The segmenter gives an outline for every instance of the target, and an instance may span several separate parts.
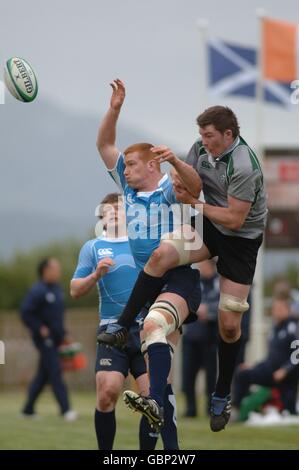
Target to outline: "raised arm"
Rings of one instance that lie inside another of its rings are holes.
[[[96,145],[103,161],[108,169],[113,169],[117,161],[119,151],[116,146],[116,125],[125,97],[125,85],[121,80],[117,79],[110,84],[113,90],[110,102],[110,106],[101,123],[98,132]]]
[[[161,163],[167,161],[174,167],[181,179],[183,183],[190,193],[196,198],[198,198],[202,188],[202,184],[201,179],[195,169],[190,165],[186,163],[181,160],[166,146],[162,145],[162,146],[153,147],[152,152],[156,154],[156,159]]]

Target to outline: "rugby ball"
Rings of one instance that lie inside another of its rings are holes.
[[[28,62],[21,58],[13,57],[6,61],[6,65],[4,71],[4,80],[7,88],[12,95],[17,99],[23,102],[32,102],[36,98],[38,91],[38,86],[36,76],[32,68]]]

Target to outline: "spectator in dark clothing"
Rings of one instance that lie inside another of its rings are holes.
[[[217,323],[219,295],[219,277],[216,271],[215,263],[211,260],[208,260],[198,264],[201,274],[202,302],[198,310],[198,321],[188,324],[184,326],[183,342],[182,375],[182,388],[185,395],[186,405],[185,417],[194,417],[197,415],[196,392],[196,380],[198,372],[202,369],[205,371],[206,385],[206,404],[207,414],[209,414],[211,396],[215,388],[217,372],[217,352],[218,330]]]
[[[250,386],[254,384],[279,389],[281,394],[281,398],[284,408],[292,414],[296,414],[296,400],[299,374],[298,371],[299,366],[294,359],[294,348],[298,347],[295,340],[299,341],[299,327],[298,323],[290,314],[290,303],[288,299],[275,298],[273,302],[272,307],[272,316],[275,323],[270,335],[268,355],[265,360],[250,368],[243,364],[237,373],[235,379],[235,387],[234,406],[238,409],[243,398],[248,395]]]
[[[51,384],[56,399],[59,405],[61,414],[66,420],[71,421],[76,418],[76,412],[70,409],[69,401],[66,387],[63,381],[60,363],[59,350],[59,346],[63,341],[65,334],[63,322],[64,310],[63,294],[59,283],[61,275],[61,269],[59,261],[54,258],[46,258],[39,263],[38,270],[39,281],[33,285],[27,294],[21,306],[21,316],[23,321],[30,331],[32,336],[33,342],[39,353],[39,363],[37,372],[29,387],[27,400],[23,410],[23,415],[29,417],[35,416],[35,404],[37,399],[47,383]]]

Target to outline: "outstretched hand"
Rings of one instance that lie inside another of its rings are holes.
[[[151,148],[151,150],[155,155],[154,159],[160,163],[167,162],[171,163],[169,164],[174,164],[178,157],[175,155],[171,149],[164,145],[160,145],[162,146],[158,146]]]
[[[123,82],[119,79],[115,79],[114,81],[110,83],[110,87],[111,86],[113,90],[111,98],[110,103],[111,108],[117,111],[119,111],[121,108],[125,99],[125,86]]]

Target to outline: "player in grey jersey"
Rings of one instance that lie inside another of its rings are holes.
[[[236,360],[241,343],[241,323],[242,315],[249,307],[247,299],[254,275],[258,250],[262,243],[267,214],[266,201],[262,171],[256,155],[240,135],[238,122],[236,116],[228,107],[214,106],[206,110],[197,118],[201,139],[192,146],[186,161],[198,171],[205,202],[201,203],[193,196],[194,192],[192,185],[184,186],[185,174],[180,175],[180,170],[176,164],[177,158],[170,149],[164,146],[157,147],[152,150],[159,162],[167,161],[176,168],[179,175],[173,179],[177,199],[184,203],[196,206],[203,215],[201,222],[203,227],[202,234],[203,243],[200,249],[186,250],[186,242],[183,237],[169,240],[161,244],[153,253],[144,268],[146,275],[142,282],[139,278],[134,288],[134,299],[129,299],[127,306],[133,304],[137,315],[143,303],[147,301],[148,293],[153,282],[168,270],[182,264],[199,262],[218,255],[217,270],[220,275],[219,328],[219,343],[218,347],[219,369],[217,384],[211,403],[211,429],[216,432],[225,428],[230,416],[230,389]],[[189,241],[190,227],[186,226],[184,230]]]

